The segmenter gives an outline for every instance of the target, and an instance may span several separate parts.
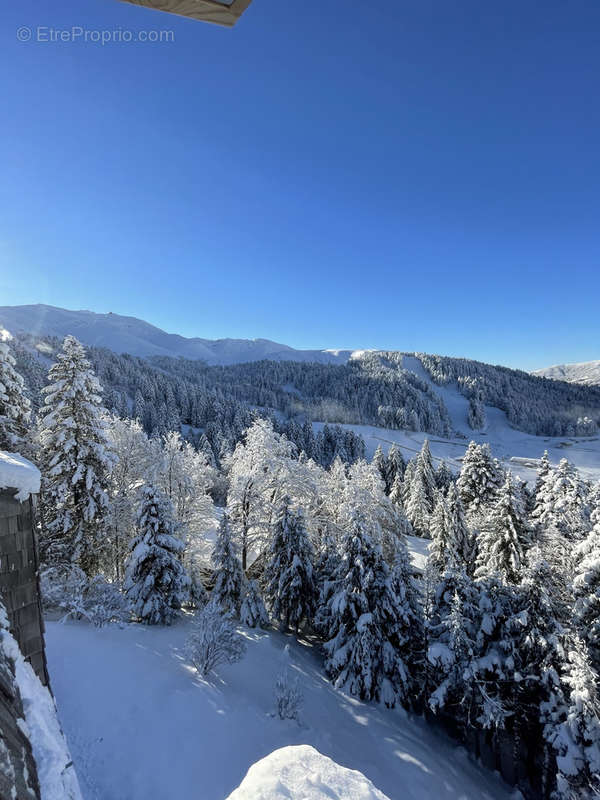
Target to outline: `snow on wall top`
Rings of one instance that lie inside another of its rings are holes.
[[[39,470],[29,461],[18,454],[8,453],[0,450],[0,489],[17,489],[17,493],[16,498],[21,501],[28,499],[30,495],[39,493],[41,476]]]
[[[301,798],[305,800],[383,800],[390,800],[370,782],[362,773],[341,766],[312,747],[307,745],[282,747],[251,766],[241,785],[229,796],[226,800],[289,800],[289,798]]]

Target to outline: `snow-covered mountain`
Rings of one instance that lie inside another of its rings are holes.
[[[144,357],[159,355],[203,360],[212,365],[217,364],[223,365],[256,361],[263,359],[305,361],[325,363],[346,363],[353,351],[348,350],[299,350],[265,339],[225,339],[213,340],[198,338],[190,338],[168,333],[140,319],[111,313],[101,314],[85,310],[73,311],[42,304],[0,307],[0,324],[13,333],[27,333],[42,336],[63,337],[71,333],[86,345],[104,347],[114,351]]]
[[[532,372],[536,375],[552,379],[587,385],[600,385],[600,360],[594,361],[556,365]]]

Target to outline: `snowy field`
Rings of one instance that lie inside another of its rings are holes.
[[[399,445],[406,460],[413,457],[420,449],[424,440],[428,438],[434,459],[444,459],[450,468],[456,471],[460,469],[461,459],[470,440],[490,445],[493,455],[499,459],[518,476],[528,481],[535,481],[536,471],[535,462],[547,449],[551,463],[555,464],[565,457],[579,469],[583,477],[596,481],[600,481],[600,437],[545,437],[527,434],[512,427],[503,411],[494,407],[485,406],[487,422],[485,430],[480,432],[472,431],[467,422],[468,402],[455,385],[439,386],[432,381],[419,360],[413,357],[404,356],[403,365],[427,381],[436,393],[441,396],[447,408],[456,436],[448,439],[420,432],[414,432],[359,425],[342,425],[362,435],[366,444],[366,455],[369,460],[379,444],[386,453],[393,442]],[[313,425],[317,430],[323,427],[320,422]]]
[[[85,800],[165,800],[169,799],[224,800],[242,781],[251,765],[277,748],[306,743],[343,766],[360,771],[391,800],[489,800],[511,797],[509,789],[495,776],[476,764],[463,750],[431,729],[425,722],[400,710],[391,711],[358,701],[333,689],[323,674],[318,652],[310,644],[276,633],[245,631],[248,651],[241,663],[220,668],[211,684],[200,680],[181,654],[190,623],[186,621],[169,628],[134,625],[96,629],[86,624],[47,622],[47,649],[52,685]],[[272,718],[273,685],[284,660],[284,644],[291,644],[291,670],[298,674],[304,697],[301,724]]]

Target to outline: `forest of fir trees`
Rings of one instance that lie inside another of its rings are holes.
[[[102,404],[102,389],[80,342],[68,336],[49,371],[35,420],[7,341],[0,343],[0,447],[32,457],[41,468],[40,541],[44,603],[100,626],[114,619],[167,625],[182,613],[195,613],[196,624],[190,640],[190,659],[204,673],[221,660],[240,661],[245,649],[235,626],[273,626],[320,644],[326,676],[338,687],[361,699],[440,718],[466,743],[476,730],[492,738],[508,734],[521,769],[521,786],[538,797],[591,798],[600,791],[600,621],[600,487],[586,482],[566,459],[554,464],[542,456],[535,486],[530,487],[502,467],[486,445],[468,444],[458,475],[432,457],[427,440],[418,455],[406,463],[397,446],[377,450],[372,461],[318,463],[264,418],[253,419],[233,449],[217,464],[175,431],[149,436],[139,419],[109,413]],[[407,535],[429,539],[429,557],[423,575],[411,565]]]
[[[211,461],[220,468],[222,458],[231,452],[257,414],[272,421],[273,426],[318,463],[328,468],[336,456],[349,463],[364,457],[364,443],[360,436],[338,424],[363,424],[447,436],[451,434],[451,422],[444,401],[431,385],[431,380],[442,385],[453,381],[467,398],[469,406],[465,421],[474,430],[486,430],[486,405],[503,409],[513,427],[538,435],[583,436],[596,434],[600,420],[600,388],[546,380],[523,372],[467,360],[417,354],[366,352],[343,365],[266,361],[220,367],[181,358],[157,357],[142,359],[91,346],[87,354],[103,386],[103,404],[118,416],[138,419],[149,435],[162,435],[171,430],[180,430],[196,446],[201,446]],[[12,343],[18,366],[30,390],[31,401],[36,410],[43,401],[42,391],[50,359],[61,349],[59,340],[22,335]],[[311,419],[328,424],[316,434]],[[423,375],[404,367],[407,363]]]

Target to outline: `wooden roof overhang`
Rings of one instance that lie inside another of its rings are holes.
[[[233,27],[250,4],[252,0],[193,0],[121,0],[134,4],[173,14],[229,27]]]

